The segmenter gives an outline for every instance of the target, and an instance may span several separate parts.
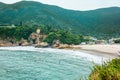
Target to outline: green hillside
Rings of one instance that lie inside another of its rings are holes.
[[[99,9],[95,10],[87,11],[77,11],[64,9],[59,7],[50,5],[44,4],[38,2],[28,1],[23,1],[13,4],[8,4],[0,3],[0,24],[3,25],[9,25],[14,24],[18,26],[23,25],[25,25],[33,27],[33,28],[37,26],[44,25],[48,25],[53,26],[58,28],[62,28],[70,31],[74,33],[86,35],[97,36],[97,37],[106,36],[120,36],[120,9],[119,7],[115,7]]]

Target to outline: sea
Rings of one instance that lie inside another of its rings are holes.
[[[21,46],[17,46],[15,47],[0,47],[0,80],[87,80],[87,79],[91,72],[95,64],[101,65],[104,61],[108,60],[108,58],[101,56],[93,55],[88,53],[84,53],[79,51],[73,50],[56,49],[50,48],[37,48],[30,46],[23,47]]]

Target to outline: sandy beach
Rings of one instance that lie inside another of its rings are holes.
[[[120,57],[120,44],[98,44],[100,45],[97,44],[95,45],[72,45],[71,48],[63,48],[66,49],[76,51],[78,51],[86,53],[93,54],[91,55],[103,56],[111,58],[116,58]]]
[[[108,45],[104,44],[101,44],[97,45],[80,45],[74,46],[74,50],[78,50],[84,52],[90,53],[91,54],[104,56],[111,57],[120,57],[120,45],[118,44],[106,44]]]

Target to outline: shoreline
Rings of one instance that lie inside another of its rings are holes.
[[[112,51],[112,50],[111,51],[106,51],[107,49],[105,49],[105,51],[101,50],[101,49],[99,49],[97,50],[97,48],[99,48],[99,46],[102,46],[102,48],[106,48],[107,47],[107,48],[110,48],[110,46],[114,46],[114,45],[77,45],[77,46],[72,46],[71,48],[63,48],[63,50],[72,50],[72,51],[79,51],[79,52],[83,52],[88,54],[95,55],[95,56],[107,57],[107,58],[119,58],[120,57],[120,55],[117,54],[117,53],[112,53],[116,51]],[[28,47],[28,46],[1,46],[1,47]],[[35,46],[29,46],[29,47],[34,47],[35,48]],[[119,49],[120,49],[120,45],[117,45],[117,46],[119,46]],[[59,49],[59,48],[53,48],[53,49]],[[116,45],[115,45],[116,46]],[[113,47],[114,48],[114,47]],[[61,50],[62,50],[62,49]]]
[[[48,51],[55,53],[55,54],[59,54],[63,55],[61,54],[65,55],[63,54],[68,55],[75,58],[84,58],[97,64],[102,64],[103,62],[110,61],[113,59],[118,58],[118,57],[107,54],[107,55],[104,53],[97,51],[97,52],[88,50],[76,49],[71,48],[73,49],[68,48],[70,49],[66,48],[68,49],[63,48],[65,49],[51,48],[36,48],[33,46],[13,46],[15,47],[11,46],[12,47],[8,46],[10,47],[0,47],[0,50],[6,50],[10,51],[8,50],[17,51],[33,51],[42,52],[47,51],[50,52]]]

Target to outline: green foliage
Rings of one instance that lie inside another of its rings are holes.
[[[0,38],[3,39],[11,39],[20,40],[21,38],[28,39],[29,35],[36,30],[36,29],[28,27],[13,27],[15,28],[9,27],[3,27],[1,28],[0,29]]]
[[[80,43],[83,39],[82,35],[76,35],[69,32],[65,30],[58,30],[54,32],[50,32],[44,41],[50,43],[48,44],[52,44],[54,40],[60,40],[61,43],[66,44],[80,44]]]
[[[57,38],[57,36],[54,32],[50,32],[52,33],[49,33],[44,41],[50,44],[51,45],[53,41]]]
[[[4,28],[0,28],[0,38],[5,39],[10,38],[14,38],[14,34],[15,28],[10,28],[2,27]]]
[[[16,38],[20,40],[21,38],[28,39],[28,38],[32,32],[34,32],[36,29],[28,27],[17,27],[15,30],[14,36],[15,34]]]
[[[102,64],[104,65],[98,66],[100,65],[95,65],[95,66],[92,72],[89,77],[89,80],[120,80],[120,59],[113,59],[112,61]]]
[[[41,34],[50,34],[48,33],[53,32],[57,31],[56,27],[51,26],[47,25],[42,25],[39,27],[41,30]]]

